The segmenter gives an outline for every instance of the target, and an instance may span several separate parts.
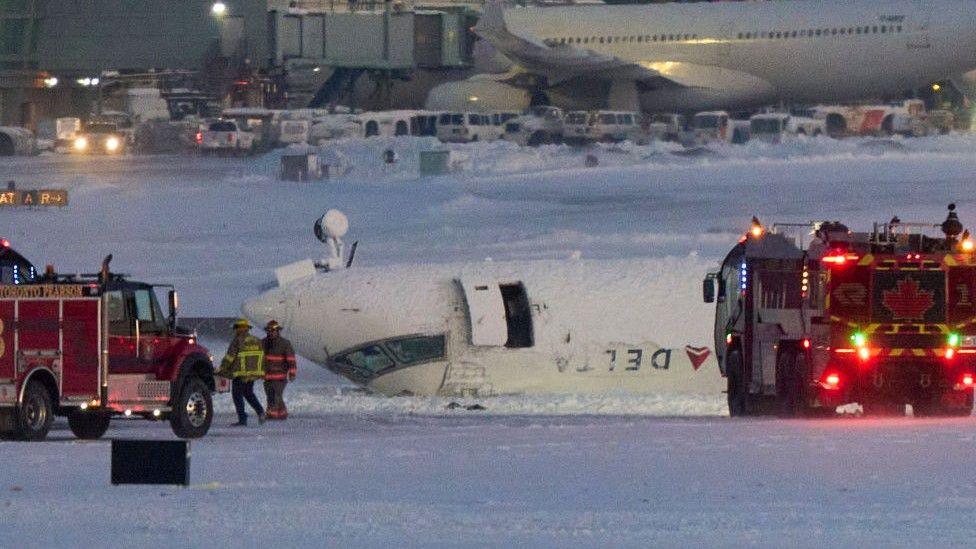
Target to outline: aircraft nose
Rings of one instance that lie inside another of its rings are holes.
[[[254,323],[259,326],[264,326],[269,320],[276,320],[280,322],[286,322],[286,315],[288,311],[288,304],[285,296],[279,295],[278,292],[271,291],[252,298],[245,301],[242,305],[242,311],[245,317]]]

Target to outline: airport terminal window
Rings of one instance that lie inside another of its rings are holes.
[[[398,361],[404,364],[409,364],[442,358],[445,356],[446,339],[444,335],[436,336],[423,336],[400,339],[386,342],[385,345],[391,351]]]
[[[339,363],[347,364],[361,370],[365,370],[373,373],[377,373],[394,366],[394,363],[379,346],[374,345],[336,357],[335,361]]]

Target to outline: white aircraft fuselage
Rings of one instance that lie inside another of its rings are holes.
[[[277,319],[300,354],[373,391],[386,395],[475,396],[545,393],[671,392],[720,394],[724,384],[708,346],[696,347],[709,341],[707,328],[694,335],[688,328],[689,307],[702,307],[696,278],[676,290],[661,291],[660,278],[674,278],[673,265],[651,260],[603,261],[557,261],[501,262],[358,268],[316,274],[272,290],[244,303],[244,313],[257,324]],[[700,310],[701,318],[709,318],[707,309]]]
[[[627,86],[636,82],[636,96],[645,110],[699,110],[753,106],[781,101],[814,103],[892,97],[937,81],[956,77],[976,67],[976,2],[965,0],[824,1],[790,0],[751,2],[706,2],[616,6],[596,5],[512,8],[492,14],[490,7],[476,30],[529,75],[539,76],[554,102],[576,108],[602,94],[593,83],[601,80],[609,83],[606,100],[611,107],[630,96]]]

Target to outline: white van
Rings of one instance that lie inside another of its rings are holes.
[[[362,122],[363,130],[363,137],[388,137],[405,136],[410,135],[411,118],[417,113],[414,111],[382,111],[380,112],[369,112],[360,114],[358,119]]]
[[[640,125],[640,118],[637,112],[629,111],[609,111],[601,110],[592,112],[574,111],[566,114],[563,125],[563,136],[565,141],[570,144],[578,144],[596,142],[614,143],[628,140],[635,141],[642,141],[645,135]]]
[[[307,144],[309,139],[310,123],[306,120],[295,120],[282,120],[280,124],[280,132],[278,140],[280,144]]]
[[[489,141],[495,139],[500,135],[493,123],[490,114],[469,112],[468,113],[446,112],[439,116],[437,126],[437,138],[443,142],[449,142],[462,143],[478,141]]]
[[[750,139],[753,139],[770,143],[779,143],[798,136],[818,136],[825,133],[825,121],[811,118],[796,116],[786,113],[766,113],[755,115],[750,118]]]
[[[562,110],[556,107],[546,106],[538,106],[530,108],[523,114],[507,122],[504,127],[503,139],[522,145],[535,146],[545,144],[558,143],[562,141],[564,125]]]
[[[733,120],[726,111],[706,111],[695,114],[691,125],[694,144],[701,145],[714,142],[721,142],[739,144],[747,142],[749,138],[750,122],[746,120]]]

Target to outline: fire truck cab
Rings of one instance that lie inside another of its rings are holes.
[[[976,262],[973,243],[950,204],[949,216],[943,224],[903,223],[897,217],[886,223],[876,223],[870,232],[854,233],[841,223],[779,224],[768,230],[754,218],[752,228],[729,253],[719,270],[706,276],[703,291],[705,302],[716,303],[714,334],[716,352],[722,374],[727,378],[728,407],[732,416],[774,413],[789,417],[818,411],[832,415],[838,406],[857,402],[865,413],[899,413],[910,403],[916,416],[972,414],[974,371],[976,367]],[[811,244],[803,248],[787,233],[814,227]],[[930,236],[938,228],[943,235]]]
[[[101,274],[60,276],[49,269],[42,275],[4,240],[0,245],[0,437],[39,441],[46,436],[55,416],[67,416],[71,431],[81,439],[98,439],[105,433],[113,416],[120,416],[169,421],[176,436],[187,438],[203,437],[208,431],[213,417],[211,394],[216,388],[212,362],[207,350],[197,343],[195,335],[176,325],[178,296],[171,286],[158,286],[132,281],[108,271],[109,256],[103,263]],[[169,313],[164,315],[155,291],[160,288],[168,290]]]

